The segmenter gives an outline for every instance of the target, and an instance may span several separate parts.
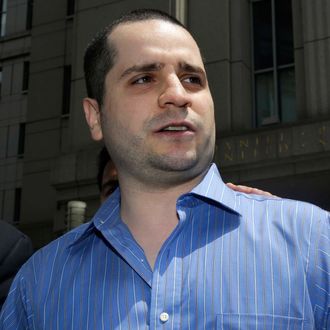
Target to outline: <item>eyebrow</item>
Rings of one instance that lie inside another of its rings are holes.
[[[150,64],[134,65],[132,66],[127,69],[121,74],[120,79],[121,79],[128,75],[132,73],[137,73],[155,71],[160,71],[164,66],[164,64],[158,63],[148,63]]]
[[[179,64],[180,69],[183,71],[194,73],[197,73],[205,75],[205,72],[201,67],[189,64],[185,62],[183,62]]]
[[[148,63],[146,64],[138,65],[134,65],[125,70],[121,75],[120,78],[121,79],[130,74],[133,73],[152,72],[159,71],[166,65],[162,63]],[[179,65],[180,70],[188,72],[197,73],[205,75],[205,72],[201,67],[189,64],[185,62],[180,62]]]

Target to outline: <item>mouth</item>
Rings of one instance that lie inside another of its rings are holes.
[[[174,132],[177,131],[182,132],[180,131],[185,131],[189,130],[188,127],[184,126],[169,126],[164,128],[160,131],[170,131]]]
[[[195,130],[195,128],[189,123],[186,122],[182,123],[170,123],[162,127],[155,132],[164,132],[175,133],[194,132]]]

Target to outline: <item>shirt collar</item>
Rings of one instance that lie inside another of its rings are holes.
[[[96,229],[100,231],[104,228],[110,228],[121,222],[119,209],[120,203],[120,192],[118,187],[103,203],[97,211],[90,222],[73,230],[77,231],[77,235],[69,246],[70,247],[85,239],[87,237]]]
[[[238,209],[237,200],[237,196],[236,192],[229,188],[227,186],[223,181],[219,172],[216,165],[212,164],[203,179],[191,192],[193,195],[208,199],[213,201],[220,206],[223,206],[228,209],[240,215]]]
[[[240,215],[236,201],[237,195],[235,192],[226,186],[221,177],[216,165],[212,164],[203,179],[191,192],[185,195],[193,195],[198,198],[207,199],[211,200],[220,206],[224,207]],[[70,245],[70,246],[74,245],[90,235],[90,233],[96,229],[101,231],[105,228],[108,229],[115,226],[121,222],[120,215],[120,190],[118,187],[105,202],[100,207],[90,222],[84,226],[81,226],[76,229],[77,233],[76,237]]]

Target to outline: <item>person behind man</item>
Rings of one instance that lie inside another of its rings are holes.
[[[28,237],[12,225],[5,221],[0,220],[0,310],[6,298],[9,291],[10,286],[15,276],[19,269],[33,253],[33,248],[32,243],[29,237]]]
[[[117,173],[115,166],[108,152],[104,146],[99,153],[98,158],[98,163],[97,182],[100,194],[100,199],[102,203],[111,195],[118,186],[118,182]]]
[[[109,26],[93,40],[85,54],[85,73],[88,96],[83,102],[86,118],[94,140],[103,139],[116,167],[120,186],[102,205],[91,222],[70,232],[36,253],[17,275],[0,317],[2,329],[260,329],[326,329],[329,325],[329,244],[329,213],[311,204],[266,196],[248,195],[233,191],[224,184],[216,167],[212,162],[215,144],[214,106],[199,48],[191,35],[181,23],[164,13],[152,10],[139,10],[130,13]]]

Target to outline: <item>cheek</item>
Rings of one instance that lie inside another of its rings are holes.
[[[106,116],[104,126],[108,131],[108,135],[112,137],[112,139],[118,138],[123,139],[130,136],[139,134],[142,126],[142,119],[138,111],[128,111],[131,110],[123,105],[119,108],[120,107],[111,108],[117,110],[107,112]]]
[[[128,102],[124,102],[121,106],[117,108],[119,113],[117,114],[117,118],[120,122],[122,127],[126,127],[126,128],[131,130],[137,132],[143,129],[144,125],[152,116],[152,112],[150,104],[146,98],[142,100],[139,98],[133,98]]]
[[[213,124],[214,122],[214,105],[212,97],[210,96],[207,103],[206,111],[206,115]]]
[[[200,116],[201,116],[203,121],[205,125],[212,126],[214,122],[214,106],[213,102],[211,98],[206,98],[204,99],[199,101],[197,105],[197,111]]]

